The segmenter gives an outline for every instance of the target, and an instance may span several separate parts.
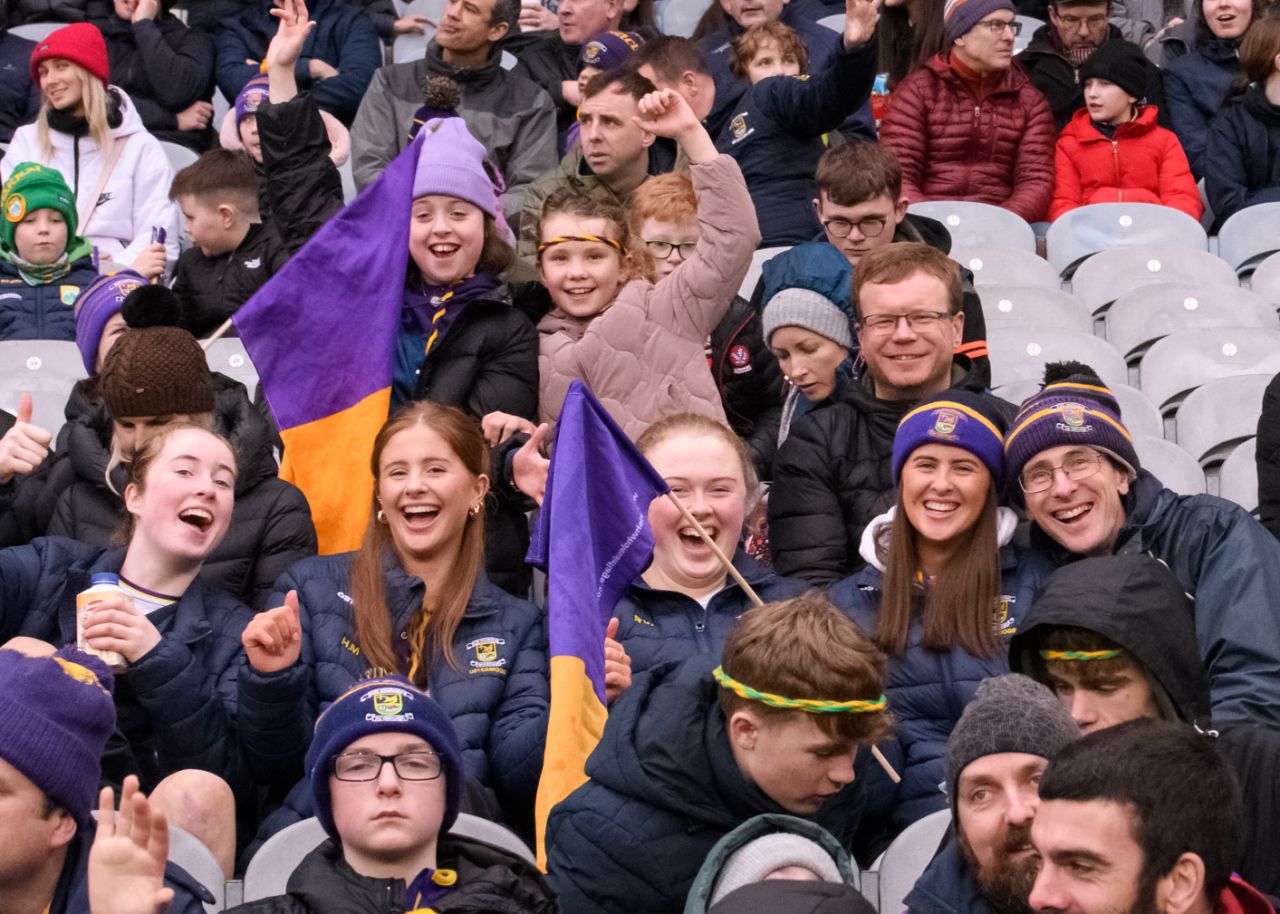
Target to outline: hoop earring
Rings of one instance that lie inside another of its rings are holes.
[[[386,517],[384,511],[380,508],[376,511],[375,518],[378,524],[386,524]]]

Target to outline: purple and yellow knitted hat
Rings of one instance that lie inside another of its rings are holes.
[[[894,440],[892,456],[892,470],[895,484],[899,483],[904,465],[913,451],[926,444],[938,444],[960,448],[974,455],[986,466],[998,491],[1003,488],[1005,469],[1004,438],[1007,427],[992,398],[962,389],[949,389],[923,401],[905,415],[899,424]]]

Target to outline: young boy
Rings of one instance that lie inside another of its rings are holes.
[[[773,76],[808,76],[808,50],[798,34],[791,28],[777,21],[771,21],[753,26],[733,41],[731,47],[730,67],[735,77],[754,85],[763,79]]]
[[[181,207],[185,231],[193,245],[178,258],[173,287],[182,302],[181,326],[199,338],[211,334],[283,265],[288,255],[276,232],[261,223],[258,204],[258,181],[252,161],[243,153],[218,148],[203,154],[195,163],[177,172],[169,196]]]
[[[449,834],[464,796],[464,772],[459,745],[450,719],[438,705],[405,678],[393,675],[359,682],[322,712],[305,761],[316,815],[330,838],[304,858],[288,880],[286,894],[249,903],[233,910],[239,914],[357,910],[521,911],[530,914],[552,914],[556,906],[543,878],[534,865],[492,845]]]
[[[59,171],[31,162],[18,164],[0,192],[4,217],[0,222],[0,340],[42,339],[74,341],[75,323],[73,306],[81,288],[96,277],[91,244],[76,235],[77,215],[74,196]]]
[[[721,662],[704,656],[641,673],[611,709],[602,740],[587,762],[588,781],[552,810],[547,829],[549,876],[564,914],[679,914],[702,861],[721,838],[750,818],[763,813],[784,813],[810,819],[828,829],[847,850],[857,830],[864,796],[854,781],[858,746],[883,740],[891,729],[883,695],[884,658],[863,633],[821,595],[810,594],[746,611],[726,642]]]

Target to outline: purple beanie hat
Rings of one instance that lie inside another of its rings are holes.
[[[256,115],[259,107],[268,100],[268,79],[265,73],[251,78],[237,95],[234,104],[236,129],[245,118],[250,115]]]
[[[448,195],[471,202],[493,218],[498,218],[498,188],[485,166],[486,154],[484,146],[472,136],[461,117],[450,117],[428,121],[421,130],[422,138],[412,189],[412,199],[432,194]]]
[[[1012,0],[948,0],[944,8],[944,46],[949,48],[955,40],[965,35],[978,23],[994,12],[999,11],[1017,12]]]
[[[90,377],[95,375],[98,348],[105,326],[112,316],[120,312],[124,301],[130,292],[147,284],[147,279],[132,270],[125,269],[113,274],[100,276],[83,289],[74,302],[74,317],[76,325],[76,344],[81,354],[86,371]]]
[[[579,69],[586,66],[591,66],[603,71],[612,71],[624,66],[646,41],[648,36],[642,31],[606,31],[595,36],[581,47],[578,60]]]
[[[100,759],[117,720],[111,691],[114,677],[102,661],[68,646],[49,657],[30,657],[13,650],[0,650],[0,756],[37,786],[54,803],[81,824],[89,822],[98,792],[101,775]]]

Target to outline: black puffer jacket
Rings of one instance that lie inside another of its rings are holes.
[[[258,223],[252,225],[241,244],[231,252],[214,257],[203,254],[199,248],[192,246],[180,255],[176,267],[173,287],[181,302],[181,327],[197,337],[206,337],[220,326],[285,264],[289,254],[274,227]]]
[[[1205,175],[1207,196],[1219,226],[1238,211],[1249,206],[1280,201],[1280,107],[1269,102],[1263,87],[1255,84],[1250,86],[1243,94],[1228,98],[1223,109],[1212,122],[1207,139],[1206,159],[1214,165]]]
[[[771,478],[785,391],[785,381],[776,360],[764,339],[760,312],[746,299],[736,295],[726,313],[711,335],[708,356],[710,365],[730,426],[747,444],[758,475],[763,481]]]
[[[133,23],[113,13],[91,20],[105,38],[110,66],[110,82],[126,91],[137,109],[147,130],[159,139],[185,145],[199,152],[211,148],[213,129],[179,130],[176,116],[197,101],[210,99],[213,91],[214,48],[212,39],[204,31],[188,29],[177,17],[167,13]]]
[[[1259,511],[1261,521],[1272,534],[1280,539],[1280,374],[1269,383],[1264,395],[1256,442],[1256,461],[1258,480]]]
[[[768,514],[774,568],[779,574],[803,579],[814,585],[826,586],[857,571],[864,564],[858,552],[864,527],[893,504],[894,490],[891,468],[892,445],[898,424],[915,400],[891,401],[875,398],[865,380],[844,385],[835,399],[793,425],[776,458]],[[952,386],[978,392],[985,390],[968,358],[956,356]],[[991,397],[1010,420],[1016,411],[1012,405]]]
[[[240,465],[236,486],[234,511],[226,537],[205,563],[201,575],[206,584],[225,590],[255,609],[263,609],[276,579],[292,564],[317,552],[317,540],[306,499],[296,487],[279,479],[271,445],[271,428],[250,401],[242,384],[215,373],[215,425],[235,444]],[[81,386],[76,389],[68,406],[69,423],[60,434],[55,458],[48,472],[41,503],[50,512],[47,532],[101,547],[109,544],[124,515],[122,499],[107,487],[105,471],[110,451],[110,422],[104,405]],[[112,478],[117,492],[124,490],[125,472],[121,467]]]

